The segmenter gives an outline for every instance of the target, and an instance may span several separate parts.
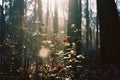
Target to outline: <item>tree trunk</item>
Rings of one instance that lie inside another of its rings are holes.
[[[47,8],[46,21],[46,31],[47,33],[49,28],[48,27],[49,15],[49,0],[47,0]]]
[[[97,12],[96,23],[96,43],[95,41],[96,45],[96,51],[100,50],[99,49],[99,25],[98,18],[98,14]]]
[[[38,0],[38,13],[39,19],[42,23],[42,4],[41,0]]]
[[[12,13],[13,17],[12,15],[11,18],[12,28],[11,26],[12,34],[12,38],[17,44],[14,45],[17,47],[15,47],[19,54],[22,54],[23,49],[22,51],[23,47],[23,38],[24,40],[23,35],[24,35],[22,29],[22,25],[23,21],[22,20],[24,16],[24,0],[14,0],[12,10],[13,8],[13,15]]]
[[[76,43],[76,49],[77,53],[80,53],[81,51],[81,41],[80,43],[81,37],[81,10],[82,12],[81,7],[81,0],[70,0],[69,3],[69,12],[68,17],[69,15],[68,20],[68,25],[67,30],[67,34],[69,38],[68,39],[70,44],[75,43]]]
[[[115,0],[97,0],[98,13],[100,26],[100,32],[101,30],[100,35],[100,50],[101,60],[102,64],[116,64],[120,63],[120,35],[119,37],[120,31],[119,32],[120,28],[120,27],[118,14],[115,2],[113,1]]]
[[[38,12],[37,10],[38,14],[38,20],[42,22],[40,23],[43,24],[42,19],[42,4],[41,0],[38,0]],[[41,26],[43,25],[41,25],[39,26],[38,24],[38,31],[41,32],[42,32]]]
[[[0,35],[0,53],[1,51],[0,55],[0,59],[1,61],[5,61],[5,59],[6,55],[5,57],[6,46],[4,40],[6,36],[5,34],[6,32],[6,27],[5,20],[5,16],[3,12],[4,11],[3,4],[2,2],[2,7],[0,4],[0,8],[1,12],[0,10],[1,15],[0,16],[0,32],[1,30]]]
[[[89,54],[89,50],[90,44],[89,45],[90,41],[90,34],[89,36],[90,32],[89,19],[89,2],[90,1],[86,0],[86,46],[87,54]]]
[[[54,15],[53,28],[53,32],[57,34],[58,32],[58,5],[57,0],[54,0]]]

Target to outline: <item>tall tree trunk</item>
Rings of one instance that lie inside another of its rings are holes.
[[[90,31],[89,18],[89,2],[90,1],[86,0],[86,49],[88,54],[89,54],[89,50],[90,44],[89,45],[90,41],[90,37],[89,33],[90,35]]]
[[[1,45],[1,41],[2,35],[1,37],[2,33],[2,31],[1,33],[2,29],[2,15],[3,11],[2,10],[2,6],[0,4],[0,43]]]
[[[0,35],[0,43],[1,47],[0,45],[0,53],[1,51],[0,56],[1,61],[5,61],[5,56],[6,46],[4,40],[6,36],[6,34],[5,36],[6,31],[5,18],[3,4],[5,2],[2,2],[2,7],[0,4],[0,12],[1,10],[0,14],[1,12],[0,19],[0,32],[1,30]]]
[[[68,39],[70,44],[75,43],[76,43],[76,49],[77,53],[80,53],[81,51],[81,41],[80,43],[81,37],[81,10],[82,12],[81,7],[81,0],[70,0],[69,3],[69,12],[68,17],[69,15],[68,20],[68,25],[67,30],[67,34],[69,38]]]
[[[22,29],[22,25],[23,21],[22,20],[24,16],[24,0],[14,0],[13,5],[13,9],[12,7],[13,11],[13,12],[12,16],[13,14],[11,21],[12,25],[11,30],[12,28],[12,39],[18,44],[14,45],[17,47],[15,47],[17,51],[18,54],[21,55],[23,51],[23,38],[24,40],[23,34],[24,36]]]
[[[49,0],[47,0],[47,8],[46,21],[46,30],[48,33],[48,27],[49,15]]]
[[[98,13],[100,25],[100,42],[101,40],[100,44],[100,48],[101,60],[102,64],[116,64],[120,63],[120,35],[119,37],[120,31],[120,27],[118,14],[115,2],[113,1],[115,0],[97,0]]]
[[[38,12],[37,10],[38,14],[38,18],[40,19],[37,20],[41,21],[41,24],[43,24],[42,19],[42,1],[40,0],[38,0]],[[38,29],[41,33],[42,29],[41,28],[42,25],[39,26],[38,24]]]
[[[97,52],[99,49],[99,28],[98,17],[98,13],[97,11],[96,22],[96,48]]]
[[[39,19],[42,23],[42,4],[41,0],[38,0],[38,13]]]
[[[81,33],[81,27],[82,15],[82,4],[81,0],[78,0],[78,14],[77,14],[78,16],[77,20],[78,18],[77,23],[77,30],[78,28],[77,34],[80,34],[77,36],[76,49],[76,50],[78,54],[82,52],[81,49],[81,42],[82,38]]]
[[[53,32],[57,34],[58,32],[58,4],[57,0],[54,0],[54,17],[53,26],[54,24],[53,28]]]

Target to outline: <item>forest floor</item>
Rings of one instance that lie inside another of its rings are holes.
[[[94,64],[90,65],[91,64],[87,65],[89,64],[86,65],[85,63],[84,67],[81,68],[79,72],[78,74],[77,72],[77,76],[71,79],[66,79],[68,78],[62,79],[59,80],[120,80],[120,66],[118,65],[106,65],[102,66],[98,65],[92,65]],[[10,78],[6,78],[10,75],[6,75],[6,76],[1,74],[0,75],[0,80],[11,80]],[[13,80],[17,80],[17,79],[13,79],[17,77],[13,76],[14,78],[11,79]],[[33,79],[26,79],[24,78],[26,80],[35,80]],[[45,79],[37,79],[40,80],[47,80]],[[18,79],[19,80],[23,80],[23,77],[22,79]],[[2,77],[4,76],[4,78]],[[55,78],[54,80],[56,80]]]
[[[84,69],[80,72],[79,76],[79,79],[77,80],[120,80],[120,65],[101,65],[103,66],[99,65],[86,65],[86,66],[82,68]]]
[[[120,65],[112,65],[114,64],[106,65],[101,65],[97,63],[90,61],[91,60],[87,61],[86,60],[84,61],[83,61],[81,65],[84,66],[79,69],[79,70],[72,79],[67,78],[67,77],[63,79],[39,79],[41,78],[37,79],[30,79],[30,78],[28,79],[28,77],[25,77],[26,76],[24,75],[29,76],[28,72],[25,73],[21,76],[22,72],[19,72],[17,75],[16,71],[17,69],[13,69],[15,68],[15,64],[12,70],[13,70],[11,73],[11,70],[7,70],[10,71],[9,73],[7,72],[4,73],[8,67],[4,69],[4,70],[0,68],[0,75],[0,80],[116,80],[120,80]],[[1,68],[2,64],[0,64],[0,66]],[[22,77],[23,75],[24,77],[23,79]],[[57,74],[57,72],[54,73]],[[45,78],[47,76],[46,74]],[[18,79],[15,78],[19,77],[18,78]],[[15,72],[13,71],[15,70]],[[70,70],[69,72],[71,72]]]

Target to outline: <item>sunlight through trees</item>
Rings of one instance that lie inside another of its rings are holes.
[[[117,80],[118,76],[116,76],[118,70],[115,70],[119,67],[116,65],[109,65],[110,67],[108,71],[101,70],[108,65],[102,65],[101,62],[106,63],[112,64],[110,63],[118,62],[119,54],[119,36],[117,36],[119,33],[119,18],[118,14],[120,13],[119,5],[120,0],[116,0],[116,4],[114,0],[54,0],[0,0],[0,80],[80,80],[78,79],[85,80],[110,80],[109,77],[104,77],[107,73],[112,72],[114,73],[114,79],[111,80]],[[104,71],[103,73],[102,75],[102,71]]]

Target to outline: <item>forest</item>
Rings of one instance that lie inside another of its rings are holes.
[[[0,0],[0,80],[120,80],[120,35],[119,37],[120,31],[120,0]]]

